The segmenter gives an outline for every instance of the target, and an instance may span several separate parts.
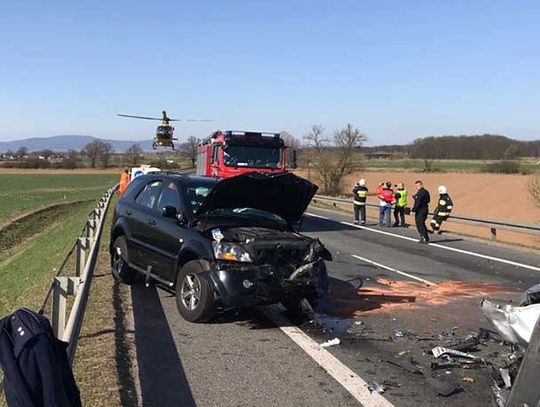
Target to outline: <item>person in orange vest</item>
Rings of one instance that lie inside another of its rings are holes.
[[[129,171],[130,170],[126,169],[125,170],[121,175],[118,192],[120,197],[121,197],[127,188],[128,185],[130,181],[130,176]]]

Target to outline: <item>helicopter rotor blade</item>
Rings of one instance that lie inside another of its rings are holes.
[[[121,114],[117,114],[117,116],[132,118],[143,119],[150,120],[154,120],[161,121],[164,119],[160,118],[150,117],[131,115]]]
[[[211,119],[168,119],[171,121],[192,122],[207,122],[214,121]]]

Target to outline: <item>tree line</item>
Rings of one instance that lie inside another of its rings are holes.
[[[408,153],[411,158],[430,159],[468,159],[491,160],[511,160],[521,157],[540,157],[540,140],[532,141],[522,141],[514,140],[504,136],[484,134],[486,135],[428,137],[415,140],[409,148]]]

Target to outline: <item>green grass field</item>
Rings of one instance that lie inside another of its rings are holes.
[[[87,219],[88,213],[95,207],[97,199],[118,179],[115,174],[31,174],[17,174],[13,175],[3,174],[0,177],[0,226],[0,262],[0,317],[22,306],[33,308],[39,306],[49,286],[52,277],[80,233]],[[44,211],[37,210],[56,204],[70,202],[74,204],[55,206]],[[22,214],[26,215],[16,222],[8,224],[14,217]]]
[[[362,160],[362,165],[367,169],[379,169],[383,170],[388,169],[423,170],[424,168],[424,164],[423,160],[406,159],[396,160],[383,160],[374,159],[370,160]],[[470,171],[475,172],[480,171],[483,166],[489,162],[478,160],[434,160],[432,163],[432,167],[437,170],[444,171]],[[531,171],[540,171],[540,163],[532,161],[522,161],[520,164],[522,170]]]
[[[18,215],[49,205],[57,203],[96,199],[111,185],[117,182],[119,176],[112,174],[0,174],[0,225]]]

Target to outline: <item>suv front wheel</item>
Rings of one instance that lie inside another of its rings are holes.
[[[194,260],[185,264],[178,273],[176,281],[176,301],[178,310],[184,319],[191,322],[204,322],[209,320],[215,315],[215,308],[214,301],[210,286],[207,280],[199,274],[209,269],[209,266],[207,262],[199,260]]]

